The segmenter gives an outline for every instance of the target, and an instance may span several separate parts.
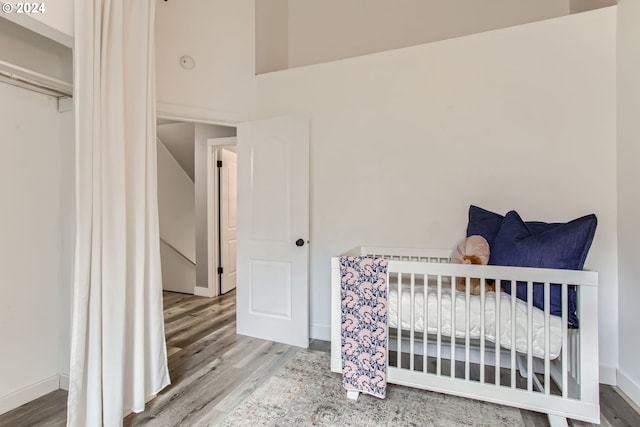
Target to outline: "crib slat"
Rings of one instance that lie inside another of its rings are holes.
[[[423,371],[426,375],[428,366],[427,367],[428,357],[427,349],[428,335],[428,275],[424,274],[423,277],[423,341]]]
[[[582,355],[580,349],[582,349],[582,334],[580,329],[577,329],[575,335],[576,348],[575,355],[575,368],[576,366],[575,372],[576,372],[575,376],[578,381],[580,381],[582,377],[582,364],[583,366]],[[580,388],[582,392],[582,384]]]
[[[470,322],[470,288],[471,286],[469,277],[466,278],[465,297],[466,301],[465,302],[465,360],[465,379],[469,382],[470,374]]]
[[[480,376],[479,380],[482,385],[485,381],[485,305],[486,281],[484,277],[481,280],[480,307]]]
[[[451,283],[450,287],[451,291],[451,326],[450,349],[450,361],[451,359],[450,368],[450,377],[455,379],[456,357],[455,359],[456,341],[456,318],[455,314],[456,298],[456,277],[451,277]]]
[[[527,371],[528,375],[527,380],[527,390],[531,392],[533,389],[533,382],[532,380],[534,376],[533,372],[532,345],[532,335],[533,301],[533,284],[530,280],[527,283]]]
[[[500,360],[501,354],[500,331],[501,305],[501,287],[496,283],[495,289],[496,307],[496,311],[495,318],[496,316],[495,335],[496,333],[495,342],[495,385],[500,386],[500,368],[501,364]]]
[[[397,282],[398,289],[397,296],[398,294],[397,329],[397,357],[396,364],[399,369],[401,367],[402,347],[402,285],[402,273],[398,272],[398,284]]]
[[[570,366],[573,380],[579,378],[578,367],[578,360],[577,353],[578,353],[575,349],[579,349],[579,344],[578,340],[579,336],[577,333],[571,333],[571,348],[575,350],[573,350],[570,355]]]
[[[544,286],[544,337],[545,341],[544,358],[544,391],[546,395],[550,394],[550,321],[550,283],[545,281]]]
[[[510,370],[511,377],[510,381],[511,385],[511,388],[516,388],[516,325],[517,327],[516,316],[517,315],[516,308],[517,304],[515,291],[516,287],[516,281],[511,279],[511,322],[512,326],[511,335],[511,357]]]
[[[436,365],[437,363],[436,373],[439,377],[441,374],[441,344],[442,338],[441,334],[442,332],[441,328],[442,316],[442,311],[441,305],[442,299],[442,276],[438,274],[437,279],[437,341],[437,352]]]
[[[415,273],[411,273],[410,282],[410,338],[409,350],[410,354],[410,364],[409,368],[412,372],[414,369],[414,343],[415,335],[414,336],[415,325]]]
[[[568,285],[563,282],[561,291],[562,297],[562,348],[561,353],[562,375],[562,397],[566,399],[568,396],[568,371],[567,360],[569,356],[568,341]]]

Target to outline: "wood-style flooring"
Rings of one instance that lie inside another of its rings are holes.
[[[172,426],[215,425],[294,355],[297,349],[289,346],[235,334],[235,291],[214,299],[164,292],[164,312],[170,371],[172,383],[147,405],[145,413],[128,415],[124,421],[124,426]],[[65,426],[67,392],[59,390],[0,416],[0,427],[46,426],[50,427]],[[601,426],[640,426],[640,413],[619,394],[614,387],[601,386]],[[545,415],[528,411],[521,411],[527,427],[549,425]],[[330,343],[312,340],[311,347],[318,350],[330,352]],[[570,425],[583,427],[590,424],[570,421]]]

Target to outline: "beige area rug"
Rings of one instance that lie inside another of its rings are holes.
[[[524,425],[519,409],[390,384],[387,389],[387,396],[384,400],[361,394],[357,401],[348,400],[339,374],[330,372],[330,357],[328,353],[302,350],[222,421],[224,426],[439,426],[520,426]]]

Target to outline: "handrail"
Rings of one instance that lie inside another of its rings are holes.
[[[160,236],[160,241],[169,247],[190,263],[195,266],[196,264],[195,262],[185,255],[171,244],[161,237]]]

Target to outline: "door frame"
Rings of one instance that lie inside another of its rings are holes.
[[[215,297],[219,295],[220,284],[219,276],[216,271],[219,257],[218,238],[218,215],[219,211],[218,206],[218,181],[217,166],[213,165],[216,160],[216,150],[226,146],[236,146],[237,142],[237,137],[223,137],[219,138],[211,138],[207,140],[207,222],[208,236],[207,240],[208,252],[208,288],[200,288],[196,287],[196,295],[210,297]]]

